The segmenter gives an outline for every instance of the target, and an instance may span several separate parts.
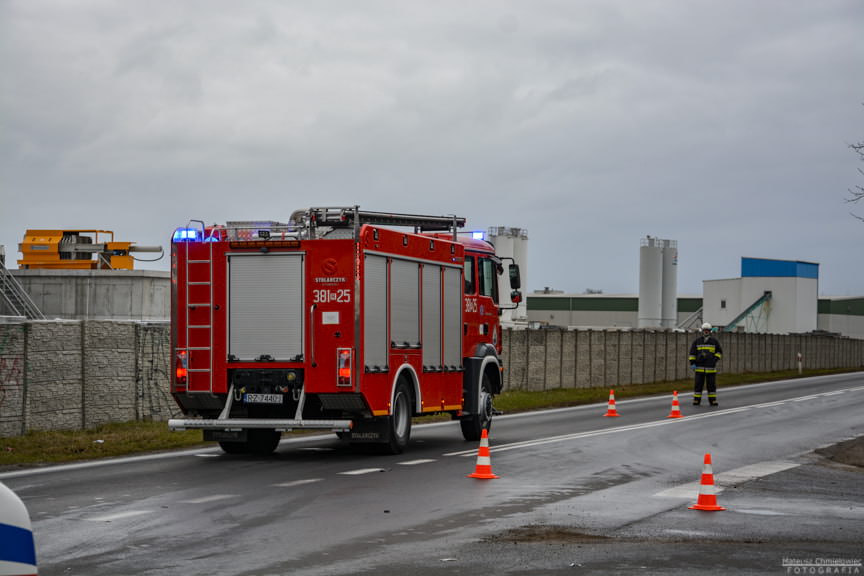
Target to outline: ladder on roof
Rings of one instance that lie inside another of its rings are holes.
[[[365,211],[360,210],[358,206],[351,207],[326,207],[310,208],[306,211],[307,225],[310,229],[312,237],[315,237],[314,229],[320,226],[335,228],[343,228],[354,227],[355,235],[359,235],[359,227],[364,224],[388,226],[401,226],[414,227],[415,232],[451,232],[455,241],[458,228],[465,227],[466,218],[454,216],[437,216]]]
[[[21,316],[31,319],[37,319],[44,320],[45,316],[32,300],[17,280],[6,268],[4,263],[0,260],[0,294],[14,315]]]

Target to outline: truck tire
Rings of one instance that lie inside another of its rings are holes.
[[[281,438],[281,432],[271,429],[249,429],[247,443],[249,453],[259,455],[269,455],[277,448]]]
[[[247,442],[219,441],[219,446],[225,453],[230,454],[244,454],[248,453],[248,446]]]
[[[278,445],[281,438],[281,433],[271,429],[247,429],[247,440],[238,442],[232,441],[220,441],[219,444],[222,450],[228,454],[246,454],[267,455],[272,453]]]
[[[460,421],[463,437],[467,441],[478,441],[481,437],[484,427],[488,432],[491,428],[493,411],[492,398],[492,385],[489,376],[484,372],[481,381],[480,396],[478,400],[478,411],[467,418]]]
[[[388,452],[392,454],[401,454],[407,445],[410,438],[412,420],[412,405],[411,394],[407,385],[401,380],[397,385],[395,390],[391,416],[387,417],[388,435],[388,441],[385,447]]]

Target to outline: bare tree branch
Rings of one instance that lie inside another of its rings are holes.
[[[847,203],[856,203],[860,201],[864,198],[864,185],[857,184],[852,188],[848,189],[849,196],[846,200]],[[855,144],[850,144],[849,147],[859,156],[859,160],[864,161],[864,140]],[[864,217],[858,215],[852,212],[849,212],[852,216],[864,222]],[[859,168],[858,171],[864,177],[864,169]]]

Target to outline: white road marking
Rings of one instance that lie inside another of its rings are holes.
[[[180,503],[185,504],[199,504],[222,500],[232,498],[236,498],[238,495],[228,494],[217,494],[193,499],[180,501]]]
[[[773,474],[799,466],[800,464],[787,461],[766,461],[745,466],[722,473],[714,473],[715,485],[715,493],[723,492],[723,487],[745,482]],[[700,488],[700,480],[672,487],[654,494],[655,497],[668,498],[697,498]],[[712,463],[712,469],[716,465]]]
[[[91,522],[111,522],[117,520],[154,513],[152,510],[131,510],[129,511],[106,515],[89,518],[84,519]]]
[[[431,459],[415,459],[417,460],[412,460],[398,463],[399,465],[406,466],[412,466],[422,464],[435,462],[437,460]]]
[[[747,514],[759,515],[766,516],[779,516],[788,515],[787,513],[783,512],[776,511],[764,509],[742,509],[736,508],[736,513]]]
[[[309,479],[305,479],[286,482],[282,483],[273,484],[270,486],[277,487],[291,487],[309,484],[319,482],[323,480],[322,478],[313,478]]]
[[[364,469],[360,469],[349,471],[341,472],[338,474],[345,475],[361,475],[378,472],[384,472],[385,470],[381,468],[366,468]]]
[[[684,419],[675,419],[673,420],[665,420],[625,426],[608,429],[590,431],[536,439],[532,440],[494,446],[490,446],[490,451],[499,452],[542,445],[583,438],[603,435],[667,425],[684,421]],[[444,456],[468,456],[477,454],[477,449],[473,449],[457,452],[445,453]],[[711,415],[718,414],[713,412]]]
[[[722,472],[716,475],[718,483],[728,485],[744,482],[770,475],[796,467],[801,464],[789,461],[764,461],[754,464],[745,466],[726,472]]]

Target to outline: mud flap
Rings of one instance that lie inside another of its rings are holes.
[[[387,418],[378,418],[370,420],[355,420],[352,428],[350,432],[345,432],[340,434],[341,438],[349,442],[356,443],[385,443],[390,441],[390,430],[388,424]]]

